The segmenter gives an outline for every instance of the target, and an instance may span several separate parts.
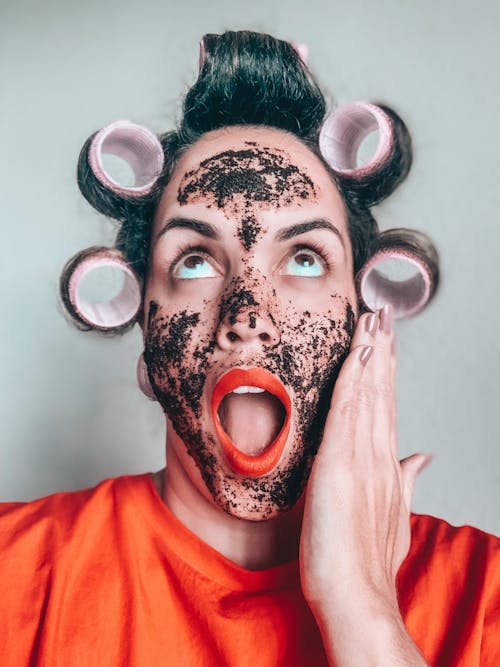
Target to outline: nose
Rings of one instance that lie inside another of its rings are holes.
[[[239,311],[236,315],[232,314],[227,314],[225,319],[221,322],[216,335],[216,340],[220,349],[227,351],[241,347],[264,346],[273,347],[280,342],[280,334],[278,329],[271,316],[261,314],[257,309],[247,308]]]

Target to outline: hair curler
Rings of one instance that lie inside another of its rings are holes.
[[[356,285],[359,298],[363,307],[372,311],[381,308],[386,302],[392,305],[394,317],[400,319],[409,317],[418,313],[424,308],[435,294],[439,281],[438,258],[437,252],[427,236],[415,230],[393,229],[381,233],[377,242],[378,247],[356,275]]]
[[[299,43],[291,40],[290,45],[293,47],[303,64],[303,65],[307,66],[308,64],[309,49],[307,43]]]
[[[319,137],[319,144],[321,153],[333,170],[347,178],[361,179],[368,174],[372,173],[385,164],[391,154],[392,132],[390,120],[387,114],[379,107],[373,104],[362,102],[352,102],[342,105],[326,118],[322,126]],[[379,139],[377,147],[371,158],[362,166],[357,166],[357,153],[362,142],[372,131],[379,131]]]
[[[148,201],[163,170],[164,160],[163,148],[158,138],[146,128],[126,120],[121,120],[107,126],[90,137],[84,145],[80,153],[77,172],[78,185],[83,195],[92,206],[105,215],[121,220],[128,217],[131,207],[140,206]],[[128,167],[133,178],[133,183],[129,184],[111,174],[106,164],[106,156],[112,156],[124,162]]]
[[[67,312],[74,322],[80,329],[87,330],[93,329],[103,332],[117,332],[125,330],[134,324],[141,307],[142,299],[140,285],[138,279],[119,251],[103,247],[92,247],[79,252],[69,260],[61,276],[60,287],[61,298]],[[118,293],[107,301],[92,301],[84,296],[81,289],[83,280],[92,272],[105,268],[111,268],[119,271],[122,275],[122,284]]]
[[[100,130],[92,139],[88,154],[89,164],[96,178],[106,187],[116,194],[132,198],[141,197],[151,192],[163,168],[164,156],[161,144],[157,137],[146,128],[126,120],[119,120]],[[125,161],[130,167],[134,175],[134,185],[122,185],[110,175],[103,164],[103,157],[107,153]]]
[[[144,353],[141,353],[138,359],[136,370],[138,386],[143,394],[152,401],[156,401],[157,400],[150,382],[149,378],[146,364],[144,358]]]
[[[206,60],[206,52],[204,42],[204,38],[202,38],[199,43],[199,50],[198,71],[198,75],[201,75],[202,70]]]
[[[360,101],[342,104],[324,120],[319,136],[319,145],[320,151],[326,162],[350,189],[358,193],[364,200],[365,205],[372,206],[388,196],[406,176],[411,165],[411,142],[409,133],[402,119],[393,111],[387,107]],[[378,140],[376,148],[372,155],[364,164],[358,166],[358,151],[365,138],[374,131],[378,131]]]

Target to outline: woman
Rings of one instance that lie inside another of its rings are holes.
[[[155,474],[108,480],[92,490],[57,495],[28,504],[3,506],[0,528],[3,559],[0,586],[5,610],[2,664],[345,665],[492,665],[497,663],[495,597],[498,590],[498,541],[472,528],[454,529],[437,519],[409,515],[414,479],[429,458],[419,453],[399,463],[395,429],[393,315],[408,315],[424,306],[437,286],[437,257],[429,241],[418,233],[399,229],[380,235],[368,208],[389,194],[408,173],[411,156],[406,127],[389,108],[353,107],[327,124],[323,97],[307,70],[303,51],[267,36],[244,32],[203,38],[199,78],[186,97],[180,129],[162,136],[160,154],[147,133],[122,123],[90,138],[80,156],[78,183],[93,206],[122,222],[115,250],[88,249],[69,262],[62,279],[62,299],[80,327],[121,332],[138,319],[144,333],[144,354],[138,362],[141,388],[160,403],[167,419],[167,468]],[[124,297],[99,310],[79,296],[78,281],[92,267],[114,262],[126,275]],[[402,291],[374,270],[374,261],[395,256],[409,258],[421,271]],[[360,135],[353,136],[353,126],[371,127],[366,118],[378,119],[381,138],[375,159],[359,170],[353,162]],[[122,187],[106,174],[100,155],[118,145],[135,170],[136,186]]]

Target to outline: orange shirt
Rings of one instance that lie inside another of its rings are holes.
[[[190,533],[165,506],[156,491],[150,474],[107,480],[94,489],[53,495],[31,503],[0,504],[0,665],[4,667],[42,666],[47,667],[181,666],[234,667],[323,666],[327,664],[317,626],[301,594],[297,561],[263,571],[248,571],[231,562]],[[413,546],[398,576],[401,606],[407,627],[432,666],[500,667],[500,540],[470,527],[454,528],[443,521],[427,516],[412,516]]]

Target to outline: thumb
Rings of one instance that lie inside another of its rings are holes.
[[[415,483],[417,475],[426,467],[429,465],[433,458],[433,456],[429,454],[422,454],[414,454],[400,461],[402,478],[404,499],[408,512],[410,512]]]

